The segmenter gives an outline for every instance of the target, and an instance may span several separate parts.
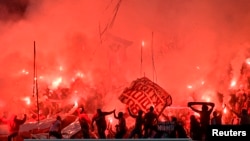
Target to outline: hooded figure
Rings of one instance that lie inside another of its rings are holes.
[[[8,129],[9,133],[8,137],[8,141],[10,141],[15,137],[17,136],[20,128],[20,125],[24,124],[26,120],[26,116],[27,118],[26,114],[24,114],[24,118],[23,119],[19,119],[18,120],[17,115],[12,115],[10,119],[2,119],[4,118],[0,119],[0,121],[2,121],[4,123],[8,124]]]

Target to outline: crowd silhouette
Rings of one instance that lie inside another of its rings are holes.
[[[138,110],[137,114],[133,114],[133,113],[128,107],[126,111],[115,112],[117,110],[107,111],[102,111],[102,109],[97,109],[91,120],[84,107],[85,106],[80,106],[76,109],[77,119],[80,123],[82,138],[87,139],[93,138],[92,132],[96,132],[96,138],[102,139],[111,138],[115,138],[119,139],[126,138],[190,138],[194,140],[199,140],[204,141],[208,138],[206,137],[207,129],[208,125],[216,125],[229,124],[227,123],[223,123],[222,119],[223,115],[223,111],[214,109],[215,104],[211,102],[190,102],[186,105],[195,113],[198,113],[199,116],[192,114],[190,116],[189,123],[190,125],[188,129],[183,125],[183,121],[175,116],[170,117],[164,121],[159,120],[159,115],[155,111],[154,107],[150,106],[147,113],[146,111],[145,114],[142,110]],[[22,120],[17,119],[17,115],[10,119],[0,118],[0,123],[5,123],[9,125],[9,130],[10,132],[8,136],[9,141],[14,137],[18,135],[19,130],[19,126],[25,123],[26,119],[26,114]],[[232,124],[243,125],[250,125],[250,117],[247,109],[242,108],[240,113],[236,112],[233,108],[225,105],[225,108],[229,109],[234,116],[232,116]],[[60,116],[57,116],[55,122],[51,126],[49,130],[49,137],[52,138],[63,139],[61,132],[62,128],[62,120]],[[106,116],[113,116],[117,121],[117,125],[115,125],[115,131],[110,130],[109,124],[106,120]],[[124,116],[126,112],[130,117],[134,118],[134,122],[132,127],[128,129],[127,122],[127,116]]]

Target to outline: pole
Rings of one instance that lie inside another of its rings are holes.
[[[153,43],[153,33],[152,31],[152,35],[151,39],[152,37],[151,42],[151,49],[152,57],[151,55],[152,59],[152,68],[153,70],[152,69],[153,81],[154,83],[154,72],[155,74],[154,69],[154,56]]]
[[[37,108],[38,112],[37,110],[38,118],[38,124],[40,121],[40,116],[39,109],[39,105],[38,90],[37,75],[36,60],[36,45],[34,40],[34,78],[33,93],[33,97],[36,96],[37,106]]]
[[[170,106],[172,103],[172,98],[169,94],[166,99],[167,100],[170,99],[171,100],[171,104],[170,104],[166,101],[166,102],[162,108],[158,115],[158,119],[164,111],[166,107]]]
[[[143,61],[143,42],[142,40],[141,47],[141,66],[140,70],[141,68],[140,73],[141,77],[142,75],[142,71],[143,67],[142,69],[143,65],[142,67]]]
[[[157,77],[155,64],[154,55],[154,32],[152,32],[151,46],[152,58],[152,65],[153,71],[152,69],[153,77],[153,82],[157,82]]]

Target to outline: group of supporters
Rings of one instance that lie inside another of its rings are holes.
[[[154,108],[155,107],[151,106],[148,112],[144,113],[142,110],[138,110],[137,114],[132,113],[129,108],[127,109],[130,116],[135,119],[134,123],[133,128],[129,129],[127,126],[126,119],[124,115],[124,112],[120,112],[116,113],[116,110],[109,111],[107,112],[97,108],[96,112],[91,119],[85,111],[84,107],[79,107],[77,110],[78,116],[78,120],[80,124],[81,128],[82,138],[93,138],[91,135],[92,132],[96,131],[97,137],[101,139],[111,138],[115,138],[119,139],[124,138],[160,138],[164,137],[175,138],[188,138],[187,134],[184,128],[178,121],[176,117],[172,117],[170,122],[173,127],[171,130],[159,130],[159,125],[160,121],[158,121],[158,115],[154,112]],[[58,138],[62,138],[61,131],[61,118],[57,116],[57,121],[52,125],[50,131],[50,135]],[[112,114],[117,121],[117,125],[115,125],[115,130],[113,136],[107,135],[108,125],[105,117]]]
[[[195,140],[204,140],[206,137],[207,127],[210,125],[214,125],[229,124],[227,123],[223,123],[222,120],[223,115],[221,111],[214,110],[215,104],[208,102],[189,102],[187,106],[195,112],[199,114],[199,116],[191,115],[189,125],[190,123],[189,129],[185,128],[182,119],[173,116],[166,121],[160,121],[158,116],[154,110],[154,107],[152,106],[148,109],[148,113],[138,109],[137,114],[133,114],[129,108],[126,109],[127,111],[117,113],[116,110],[108,111],[108,112],[97,109],[95,114],[90,118],[83,106],[80,106],[76,109],[77,119],[79,122],[81,129],[81,138],[89,139],[90,138],[97,138],[101,139],[110,138],[115,138],[119,139],[124,138],[189,138],[189,137]],[[4,118],[0,118],[0,123],[7,124],[9,125],[9,133],[8,137],[9,141],[14,137],[18,135],[20,125],[25,124],[27,116],[24,115],[23,119],[18,119],[15,114],[11,119]],[[62,127],[62,118],[59,116],[57,116],[55,122],[50,126],[49,133],[49,137],[55,138],[62,139],[63,137],[61,133]],[[250,117],[246,108],[242,108],[240,114],[231,107],[227,107],[231,112],[236,115],[239,120],[238,124],[242,125],[246,124],[250,124]],[[109,134],[109,125],[106,120],[107,115],[114,117],[117,121],[117,125],[115,125],[115,131]],[[130,128],[128,128],[127,123],[127,119],[125,115],[125,112],[129,114],[134,120],[133,126]],[[201,109],[196,107],[200,105]],[[97,136],[93,136],[94,133]]]

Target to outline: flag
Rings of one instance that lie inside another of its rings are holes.
[[[161,114],[162,116],[167,117],[167,113],[163,112],[164,108],[171,105],[172,104],[172,100],[171,95],[158,85],[146,77],[142,77],[132,82],[130,86],[124,89],[122,93],[119,97],[120,101],[128,106],[133,114],[137,114],[138,109],[144,110],[142,111],[147,112],[150,106],[154,106],[155,111],[157,114]]]
[[[99,31],[101,43],[102,43],[103,38],[104,34],[112,28],[115,22],[122,0],[117,0],[115,1],[111,0],[108,4],[104,10],[102,14],[102,16],[99,23]]]

